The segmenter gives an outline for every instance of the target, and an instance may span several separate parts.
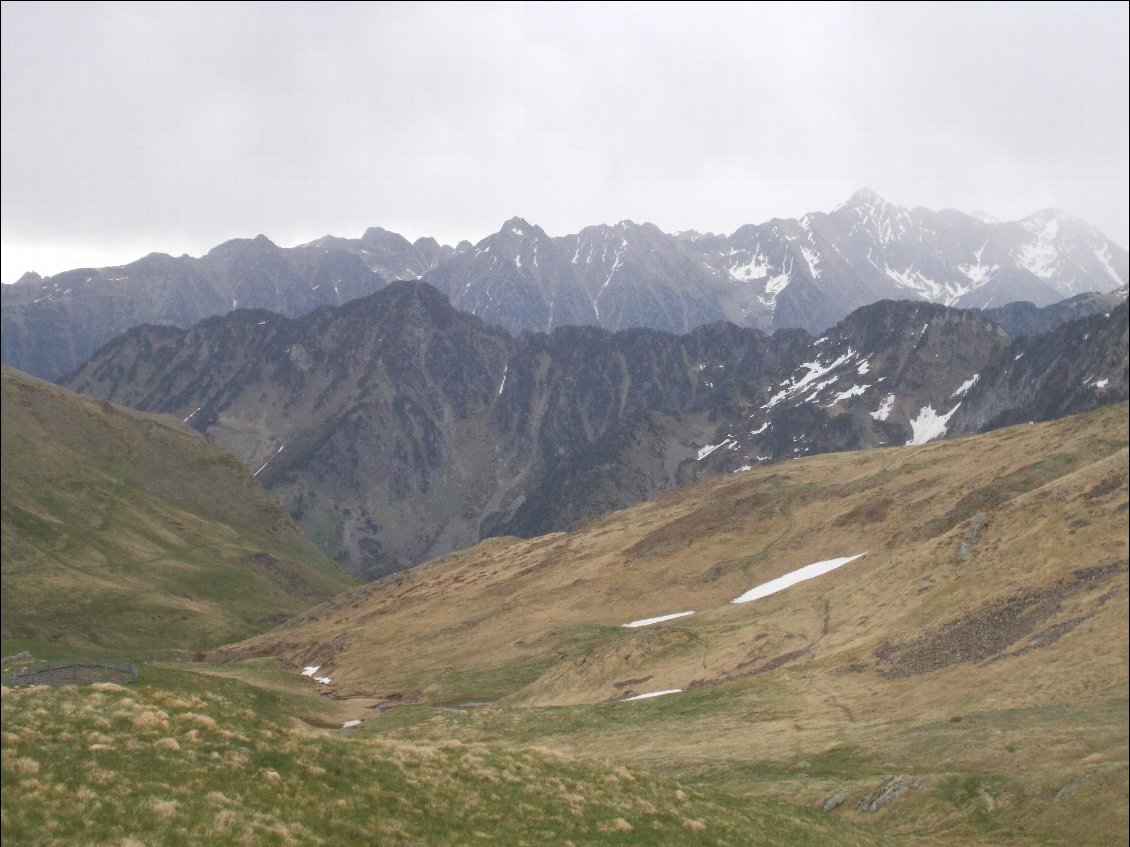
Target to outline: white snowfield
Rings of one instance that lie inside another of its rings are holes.
[[[880,421],[886,421],[893,407],[895,399],[895,394],[888,394],[879,407],[875,412],[871,412],[870,415],[873,419]]]
[[[670,690],[665,690],[641,694],[623,699],[618,702],[627,702],[647,699],[681,692],[683,689],[668,689]]]
[[[732,439],[727,439],[717,444],[704,446],[697,451],[697,461],[701,461],[715,451],[732,443]]]
[[[349,728],[360,725],[363,721],[356,719],[346,720],[342,725],[342,728]]]
[[[925,406],[920,409],[918,417],[910,421],[912,429],[912,439],[907,442],[907,446],[921,445],[944,435],[947,430],[949,420],[961,405],[959,401],[947,414],[940,415],[933,409],[932,405]]]
[[[979,374],[975,373],[971,378],[963,383],[953,392],[951,396],[956,397],[963,397],[970,389],[976,385],[979,380]]]
[[[646,626],[695,614],[694,610],[675,613],[633,621],[621,625],[625,628],[634,628]]]
[[[861,396],[872,386],[868,385],[854,385],[849,388],[836,394],[827,405],[830,407],[842,401],[855,396]]]
[[[779,592],[800,582],[808,580],[827,573],[840,567],[865,555],[867,551],[859,554],[817,562],[787,573],[782,576],[757,586],[731,601],[734,604],[746,603]]]
[[[817,382],[823,377],[846,363],[857,354],[850,347],[846,352],[828,364],[821,363],[818,356],[814,361],[802,363],[798,369],[804,368],[807,372],[799,378],[794,377],[781,383],[782,390],[778,392],[765,404],[760,408],[765,409],[771,409],[783,400],[798,396],[807,389],[815,389],[805,401],[812,400],[825,387],[835,381],[837,377],[821,382]]]

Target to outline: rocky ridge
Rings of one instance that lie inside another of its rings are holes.
[[[293,317],[373,293],[390,280],[423,280],[444,292],[456,307],[512,332],[549,331],[565,325],[589,325],[612,329],[647,328],[680,333],[720,320],[767,330],[798,327],[819,334],[857,308],[884,299],[911,299],[964,308],[998,308],[1017,300],[1041,307],[1088,292],[1107,293],[1127,286],[1128,253],[1086,223],[1057,210],[1044,210],[1017,222],[990,223],[954,210],[905,209],[864,188],[830,212],[743,226],[730,235],[668,234],[648,222],[590,226],[575,234],[555,237],[518,216],[476,244],[442,245],[428,237],[414,241],[375,226],[356,239],[327,236],[294,248],[280,249],[263,236],[226,242],[199,259],[153,254],[123,267],[69,271],[46,279],[30,274],[3,290],[3,362],[51,380],[74,370],[103,344],[135,325],[157,323],[181,327],[240,308],[264,308]],[[1015,311],[1007,320],[1024,321],[1023,310]]]
[[[709,324],[682,336],[640,328],[614,333],[593,326],[514,336],[454,308],[428,284],[402,282],[367,298],[293,319],[263,311],[242,310],[183,329],[139,327],[111,343],[66,382],[72,389],[136,408],[173,414],[239,456],[322,548],[369,577],[401,569],[492,535],[530,535],[561,530],[691,480],[809,454],[908,444],[1081,411],[1127,398],[1127,307],[1065,323],[1051,333],[1016,340],[980,312],[920,302],[881,302],[858,310],[819,339],[797,329],[768,334],[726,323]]]

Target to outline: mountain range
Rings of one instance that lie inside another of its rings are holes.
[[[457,308],[427,282],[397,282],[368,297],[294,318],[245,308],[188,328],[137,327],[109,344],[65,382],[70,389],[134,408],[173,415],[239,457],[321,549],[369,578],[407,567],[497,534],[527,536],[566,529],[694,479],[810,454],[909,444],[1081,411],[1127,399],[1127,304],[1117,295],[1081,295],[1066,304],[989,312],[916,301],[883,301],[858,309],[818,339],[799,328],[768,333],[719,321],[681,336],[645,328],[612,332],[597,327],[571,326],[515,336]],[[1039,335],[1009,334],[1004,325],[1056,327]]]
[[[648,328],[680,333],[720,320],[762,329],[799,328],[818,334],[863,305],[883,299],[915,299],[951,306],[986,308],[1024,300],[1040,307],[1087,291],[1108,292],[1128,284],[1128,253],[1089,225],[1058,210],[1044,210],[1017,222],[991,223],[957,211],[898,208],[865,188],[831,211],[743,226],[729,236],[688,232],[668,234],[653,225],[629,222],[585,227],[577,234],[555,237],[518,217],[476,244],[442,245],[428,237],[413,242],[380,228],[369,228],[359,240],[328,236],[297,247],[282,249],[263,236],[229,241],[199,258],[153,254],[122,267],[72,270],[46,278],[30,273],[3,289],[1,354],[4,363],[51,380],[73,371],[104,344],[134,326],[151,322],[186,328],[203,319],[241,308],[262,308],[293,317],[373,293],[394,280],[424,280],[447,294],[454,306],[513,332],[548,331],[569,324],[613,329]]]
[[[578,844],[1104,845],[1126,841],[1128,308],[1125,289],[970,309],[907,297],[869,302],[817,331],[708,322],[686,332],[573,324],[514,333],[492,322],[518,301],[537,312],[541,290],[519,275],[484,277],[478,317],[428,281],[487,255],[370,230],[363,241],[279,250],[264,239],[254,246],[261,268],[354,267],[357,291],[377,279],[375,292],[352,298],[331,270],[332,298],[294,316],[240,306],[187,326],[132,326],[62,380],[71,390],[3,367],[3,791],[5,841],[170,842],[198,833],[200,843]],[[648,303],[667,317],[697,310],[701,292],[665,297],[654,273],[610,282],[625,267],[665,268],[683,260],[594,235],[552,274],[551,302],[570,302],[568,268],[621,244],[608,278],[574,272],[597,287],[589,305],[611,322]],[[19,687],[35,669],[31,650],[57,670],[114,656],[139,663],[137,684]],[[515,268],[549,266],[543,235],[517,219],[508,223]],[[255,296],[288,298],[264,269]],[[806,286],[791,275],[770,312]],[[383,283],[387,267],[421,279]],[[680,234],[692,246],[716,237]]]

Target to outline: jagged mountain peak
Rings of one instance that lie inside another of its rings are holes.
[[[719,234],[712,232],[703,232],[692,229],[674,232],[674,237],[682,241],[694,243],[707,239],[715,239],[720,237]]]
[[[391,248],[401,250],[411,248],[410,242],[400,234],[386,230],[380,227],[371,227],[366,229],[360,240],[367,246],[387,249]]]
[[[251,238],[234,238],[222,243],[206,253],[205,258],[220,258],[230,256],[237,253],[242,253],[256,250],[262,252],[268,250],[276,250],[281,249],[263,233]]]
[[[1037,238],[1063,243],[1098,243],[1106,240],[1102,233],[1082,219],[1058,208],[1045,208],[1018,221],[1020,227]]]
[[[615,329],[645,327],[680,332],[720,319],[763,328],[801,327],[819,333],[860,306],[883,299],[919,299],[965,307],[998,306],[1018,300],[1041,306],[1087,291],[1109,291],[1127,284],[1127,252],[1086,224],[1057,210],[1043,210],[1021,221],[990,225],[962,212],[897,207],[869,188],[861,188],[835,210],[741,226],[730,236],[687,232],[671,236],[652,224],[626,220],[583,228],[578,234],[552,237],[523,217],[514,216],[476,245],[445,246],[426,238],[412,243],[397,233],[373,226],[359,240],[329,236],[296,248],[279,248],[264,236],[227,241],[202,258],[174,264],[166,260],[121,269],[75,270],[4,290],[4,361],[51,378],[74,369],[95,349],[138,322],[181,325],[238,307],[261,306],[295,316],[306,310],[368,294],[392,279],[427,280],[446,293],[456,307],[513,330],[548,330],[563,324],[595,324]]]
[[[877,204],[885,204],[888,202],[871,188],[865,186],[856,190],[847,201],[845,205],[860,206],[871,206]]]
[[[677,240],[679,236],[667,235],[654,224],[649,222],[637,223],[629,219],[625,219],[613,224],[600,224],[587,226],[574,236],[568,236],[564,238],[582,241],[596,241],[618,239],[622,241],[643,238],[649,240],[660,239]]]
[[[1045,225],[1053,221],[1060,221],[1073,218],[1065,211],[1057,207],[1049,207],[1039,210],[1032,214],[1021,220],[1022,225],[1029,226]]]
[[[880,236],[888,240],[905,231],[910,227],[910,215],[907,209],[891,203],[869,188],[862,188],[854,193],[848,201],[836,209],[837,212],[854,212],[862,222],[868,224],[880,230]],[[806,215],[803,220],[812,216]]]
[[[838,206],[835,211],[845,210],[853,210],[862,215],[873,217],[881,215],[888,215],[906,213],[907,210],[889,201],[870,188],[864,187],[854,192],[848,200]]]
[[[523,237],[529,235],[545,237],[545,232],[538,226],[530,223],[525,219],[519,216],[516,216],[504,222],[501,228],[499,229],[498,234],[506,233],[514,236]]]
[[[43,281],[43,277],[39,274],[33,271],[27,271],[16,281],[15,285],[32,285],[40,283]]]

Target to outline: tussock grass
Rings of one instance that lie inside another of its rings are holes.
[[[771,801],[755,805],[715,791],[690,788],[643,771],[574,758],[554,749],[512,748],[454,741],[427,743],[302,730],[267,719],[249,707],[259,695],[232,684],[224,697],[205,700],[147,686],[129,690],[78,688],[34,688],[4,692],[3,831],[5,843],[280,844],[522,844],[750,844],[856,844],[880,843],[863,828]],[[91,745],[83,726],[96,715],[107,725],[97,737],[111,737],[115,743]]]

